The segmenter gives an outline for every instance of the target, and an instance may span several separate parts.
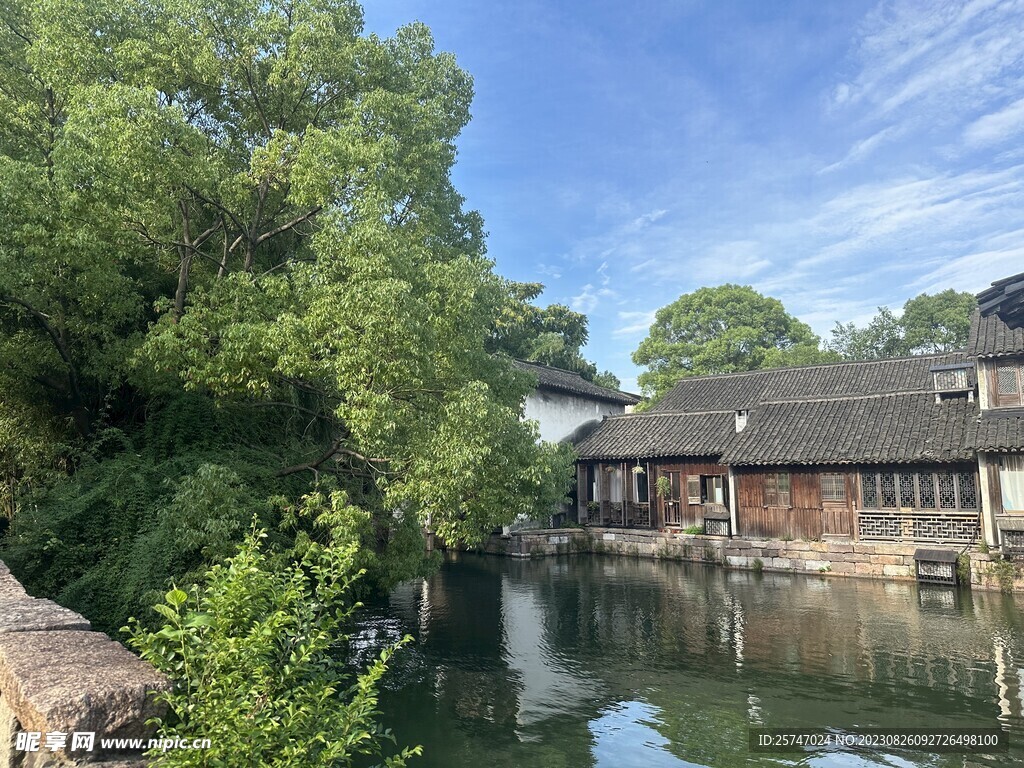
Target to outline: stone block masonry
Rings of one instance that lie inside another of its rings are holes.
[[[514,557],[532,557],[574,553],[604,553],[718,564],[730,568],[911,581],[916,579],[914,554],[920,545],[876,542],[869,543],[849,540],[793,541],[774,539],[732,539],[666,531],[612,528],[562,529],[518,532],[508,537],[492,536],[485,546],[485,552]],[[971,548],[966,553],[970,559],[971,587],[1024,592],[1024,567],[1000,560],[999,556]]]
[[[128,758],[102,754],[98,749],[100,738],[149,738],[152,728],[145,721],[164,712],[151,693],[168,689],[170,683],[151,666],[102,633],[92,631],[86,618],[53,602],[31,597],[0,561],[0,768],[45,768],[76,765],[116,768],[143,765],[138,756]],[[97,749],[68,754],[63,750],[52,752],[43,745],[34,753],[16,749],[16,735],[20,732],[58,733],[95,732]]]

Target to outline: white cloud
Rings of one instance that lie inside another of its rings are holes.
[[[857,141],[842,159],[821,169],[820,173],[827,173],[835,171],[861,160],[868,156],[879,146],[885,142],[896,138],[904,132],[905,128],[901,126],[892,125],[877,132],[864,139]]]
[[[595,288],[593,284],[587,283],[581,290],[580,294],[572,297],[570,306],[573,310],[587,314],[594,312],[600,304],[602,299],[611,298],[616,295],[614,291],[606,288]]]
[[[1006,106],[1000,111],[982,116],[969,125],[964,132],[964,140],[966,144],[976,147],[997,144],[1017,135],[1024,130],[1024,96]]]
[[[656,310],[648,311],[620,311],[617,315],[619,322],[624,324],[616,328],[612,332],[612,336],[618,338],[642,334],[646,334],[653,323],[655,318]]]

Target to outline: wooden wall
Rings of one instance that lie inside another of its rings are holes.
[[[684,528],[703,523],[703,509],[701,504],[687,504],[686,476],[715,475],[727,476],[729,468],[709,458],[686,459],[682,458],[665,459],[651,460],[649,475],[651,484],[650,497],[656,504],[654,510],[654,527],[659,528],[666,527],[665,500],[657,496],[655,485],[657,476],[669,471],[679,471],[681,475],[681,520],[680,527]]]
[[[841,536],[854,536],[854,512],[857,490],[856,469],[847,467],[765,467],[761,468],[735,468],[737,499],[737,534],[741,536],[816,540],[827,534]],[[765,475],[779,472],[790,472],[790,506],[767,506],[764,496]],[[820,479],[821,473],[841,473],[844,477],[846,488],[846,502],[822,502]]]

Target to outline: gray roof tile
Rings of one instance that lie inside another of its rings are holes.
[[[997,313],[985,316],[976,311],[973,317],[967,351],[972,356],[994,356],[1024,354],[1024,327],[1011,328]]]
[[[900,393],[864,397],[767,403],[752,412],[746,429],[739,434],[722,456],[722,462],[736,465],[757,464],[901,463],[923,461],[945,462],[972,459],[978,407],[964,397],[946,398],[936,404],[934,393]]]
[[[763,370],[730,374],[684,378],[652,407],[651,411],[696,411],[752,408],[767,401],[828,398],[899,392],[923,392],[932,390],[931,367],[969,362],[963,351],[912,357]]]
[[[636,395],[599,386],[582,378],[579,374],[546,365],[518,360],[513,361],[519,369],[536,376],[539,388],[546,388],[626,405],[639,403],[641,398]]]
[[[977,433],[974,444],[977,450],[984,451],[1019,451],[1024,450],[1024,409],[1016,409],[983,410],[977,425]]]
[[[642,413],[606,418],[595,431],[576,446],[580,458],[618,460],[635,458],[642,459],[672,456],[719,456],[735,436],[735,417],[733,411],[698,413]]]

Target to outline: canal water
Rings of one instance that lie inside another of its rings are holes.
[[[1024,763],[1024,616],[1007,595],[854,579],[731,571],[698,564],[591,555],[525,560],[460,554],[429,579],[399,586],[386,601],[367,607],[354,640],[363,661],[384,644],[408,633],[417,639],[396,656],[380,697],[384,721],[402,744],[424,746],[421,768],[535,767],[674,768],[681,766],[988,766]],[[850,729],[868,727],[1002,727],[1010,731],[1011,752],[986,756],[885,750],[777,755],[748,751],[750,727]]]

